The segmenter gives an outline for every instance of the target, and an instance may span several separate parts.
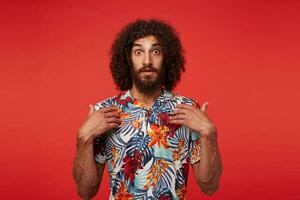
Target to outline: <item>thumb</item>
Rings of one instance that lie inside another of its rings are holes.
[[[89,114],[87,115],[91,115],[94,111],[94,109],[93,105],[89,104]]]
[[[205,102],[201,107],[201,111],[206,112],[207,111],[208,103],[209,102]]]

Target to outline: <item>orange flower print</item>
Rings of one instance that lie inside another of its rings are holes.
[[[149,148],[157,143],[159,147],[163,146],[165,149],[169,148],[169,146],[167,142],[167,136],[170,130],[168,127],[163,125],[161,126],[157,124],[150,124],[150,130],[147,131],[147,132],[151,138],[151,140],[148,145]]]
[[[197,158],[200,158],[201,144],[201,139],[198,139],[196,142],[195,146],[192,151],[191,160],[193,162],[197,161]]]
[[[180,156],[180,155],[184,153],[184,140],[182,139],[180,139],[178,143],[178,149],[173,151],[173,159],[175,160],[179,160]]]
[[[128,118],[130,115],[127,113],[120,113],[120,116],[121,120],[125,118]]]
[[[143,108],[143,104],[137,100],[135,98],[132,103],[134,105],[137,107]]]
[[[125,125],[124,124],[123,119],[128,118],[131,116],[129,115],[131,114],[122,112],[122,110],[118,108],[117,111],[117,112],[120,116],[121,121],[122,121],[120,125],[121,126]]]
[[[120,156],[119,152],[114,145],[111,150],[112,156],[111,162],[114,169],[116,165],[117,160],[118,161],[120,157]]]
[[[175,150],[173,152],[172,158],[173,156],[174,161],[179,160],[180,156],[179,151]]]
[[[132,121],[131,125],[135,128],[138,129],[142,128],[141,127],[141,122],[144,120],[142,119],[139,119]]]
[[[128,192],[128,190],[125,185],[123,181],[122,181],[120,185],[119,192],[114,195],[114,199],[117,200],[133,200],[133,195]]]
[[[151,166],[151,169],[148,175],[147,176],[147,182],[145,186],[143,187],[146,189],[150,187],[151,186],[155,186],[157,184],[158,180],[162,175],[165,170],[169,167],[168,163],[164,160],[163,159],[159,159],[154,162],[153,166]]]
[[[179,149],[182,149],[184,146],[184,140],[182,138],[180,141],[179,139],[178,145]]]
[[[185,185],[182,186],[182,187],[176,190],[176,194],[179,200],[187,200],[187,190]]]

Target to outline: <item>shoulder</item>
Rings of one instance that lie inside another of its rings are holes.
[[[96,111],[102,108],[107,107],[114,105],[114,106],[119,107],[131,101],[131,99],[129,95],[130,94],[128,90],[126,91],[122,91],[115,95],[98,102],[94,105],[94,108]]]
[[[192,105],[198,107],[199,107],[199,104],[197,100],[193,98],[189,97],[174,93],[172,93],[173,97],[172,99],[178,104],[185,104]]]
[[[107,107],[108,107],[115,104],[114,101],[115,103],[116,99],[119,95],[116,95],[109,97],[103,100],[99,101],[96,104],[95,102],[94,109],[95,111],[96,109],[96,111],[102,108]]]

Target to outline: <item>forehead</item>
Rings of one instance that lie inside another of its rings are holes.
[[[159,45],[159,42],[157,38],[153,35],[151,35],[141,38],[138,39],[133,42],[134,46],[138,45],[139,46],[146,46]]]

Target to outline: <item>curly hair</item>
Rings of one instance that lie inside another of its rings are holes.
[[[173,89],[180,80],[181,76],[181,72],[185,71],[184,65],[185,63],[182,46],[177,33],[173,27],[162,20],[154,19],[145,20],[139,19],[124,27],[116,36],[111,48],[110,55],[111,60],[109,65],[113,79],[118,89],[122,91],[130,89],[132,86],[131,69],[132,65],[130,56],[134,41],[141,38],[151,35],[154,35],[160,43],[164,55],[163,62],[164,72],[165,70],[164,77],[162,83],[165,88],[170,91]]]

